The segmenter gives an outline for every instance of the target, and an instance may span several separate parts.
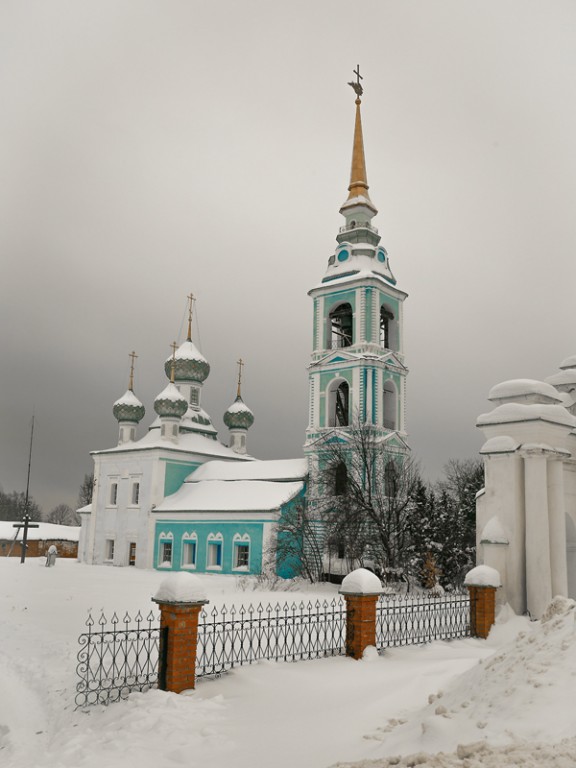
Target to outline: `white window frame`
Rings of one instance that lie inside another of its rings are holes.
[[[118,486],[119,484],[117,480],[113,480],[110,484],[109,497],[109,506],[117,506],[118,496]]]
[[[163,533],[159,535],[158,562],[158,566],[168,568],[168,566],[164,564],[169,562],[170,567],[173,567],[174,553],[174,537],[172,532]],[[171,556],[169,561],[164,559],[164,546],[169,544],[170,548]]]
[[[104,558],[105,562],[112,562],[114,558],[115,544],[115,540],[112,538],[105,540],[105,549]]]
[[[131,489],[131,506],[139,506],[140,496],[140,482],[139,480],[133,481]]]

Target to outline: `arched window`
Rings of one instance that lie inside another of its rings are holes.
[[[397,395],[395,386],[392,381],[389,380],[385,382],[383,390],[383,425],[386,429],[395,430],[398,428],[397,423]]]
[[[398,322],[391,308],[387,304],[382,304],[380,310],[380,343],[383,348],[397,351],[399,350],[398,329]]]
[[[398,471],[395,463],[393,460],[389,460],[386,464],[384,471],[384,476],[385,494],[389,497],[396,497],[398,490]]]
[[[182,568],[195,568],[197,560],[197,535],[194,531],[193,533],[185,532],[182,538]]]
[[[248,534],[241,535],[235,533],[233,541],[234,552],[233,557],[233,565],[234,569],[248,570],[250,563],[250,538]]]
[[[337,464],[334,470],[334,495],[338,496],[345,495],[347,491],[348,479],[348,473],[346,464],[342,461]]]
[[[328,426],[334,427],[345,426],[349,426],[349,386],[347,382],[338,380],[331,385],[328,394]]]
[[[348,303],[343,303],[334,308],[329,314],[328,323],[328,349],[347,347],[353,345],[353,314],[351,305]]]

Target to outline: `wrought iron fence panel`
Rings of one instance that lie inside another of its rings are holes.
[[[133,620],[127,612],[121,620],[115,612],[109,621],[103,613],[96,622],[90,613],[86,622],[87,631],[79,636],[80,650],[77,655],[77,673],[79,678],[75,700],[77,707],[109,703],[127,697],[130,692],[147,690],[158,685],[160,636],[159,617],[152,610],[145,619],[139,611]]]
[[[446,640],[470,636],[470,597],[466,594],[457,593],[436,597],[429,595],[384,595],[380,597],[377,606],[377,650],[387,647],[426,643],[436,640]]]
[[[293,661],[343,654],[345,645],[345,603],[340,597],[324,601],[277,604],[242,606],[238,609],[222,607],[202,612],[199,620],[196,673],[197,677],[220,674],[233,667],[253,663],[260,660]]]

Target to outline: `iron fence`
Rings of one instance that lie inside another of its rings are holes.
[[[215,608],[209,612],[203,611],[199,621],[196,672],[197,677],[220,674],[233,667],[256,662],[263,659],[272,660],[294,661],[340,655],[345,652],[346,607],[343,598],[335,598],[330,601],[290,603],[262,606]]]
[[[462,592],[435,597],[431,595],[382,595],[377,602],[376,631],[377,649],[413,644],[422,644],[437,640],[446,640],[470,636],[470,597]]]
[[[109,621],[103,613],[96,623],[90,613],[86,623],[87,631],[79,636],[80,650],[77,656],[77,673],[80,679],[77,684],[75,701],[78,708],[100,703],[105,704],[125,698],[133,691],[144,691],[159,685],[159,680],[165,672],[165,659],[160,659],[160,636],[166,629],[160,629],[158,615],[151,611],[145,619],[139,611],[133,619],[127,614],[120,620],[115,612]],[[163,648],[167,647],[166,642],[162,642]]]

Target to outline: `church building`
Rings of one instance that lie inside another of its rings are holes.
[[[188,337],[163,364],[169,382],[153,403],[157,417],[139,440],[135,432],[146,411],[134,393],[134,358],[133,354],[128,391],[112,407],[119,424],[119,445],[94,453],[94,489],[92,503],[83,509],[79,558],[87,563],[121,565],[202,572],[258,573],[273,560],[278,522],[296,506],[305,502],[313,509],[320,497],[333,491],[315,480],[326,466],[328,447],[335,441],[347,445],[355,423],[370,424],[374,443],[387,460],[399,460],[408,452],[405,418],[406,367],[404,362],[403,303],[407,294],[399,289],[378,231],[372,222],[378,211],[369,196],[361,119],[361,75],[356,71],[356,81],[350,83],[357,96],[349,195],[339,210],[345,220],[336,237],[337,244],[321,282],[308,293],[313,299],[313,348],[309,368],[309,420],[302,459],[260,461],[247,454],[247,433],[255,418],[241,398],[241,364],[236,399],[223,416],[230,433],[227,446],[220,441],[209,415],[201,408],[201,393],[211,367],[192,341],[192,296],[189,305]],[[298,572],[298,563],[276,566],[281,576],[291,576]]]

